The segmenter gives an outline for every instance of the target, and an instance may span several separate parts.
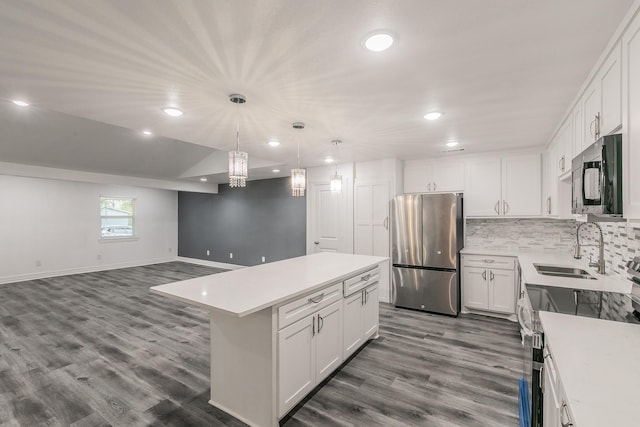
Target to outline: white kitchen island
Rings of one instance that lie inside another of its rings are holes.
[[[325,252],[152,287],[151,292],[211,310],[211,404],[252,426],[276,426],[289,411],[356,350],[378,332],[378,283],[389,279],[388,258],[361,255]]]

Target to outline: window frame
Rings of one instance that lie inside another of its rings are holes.
[[[136,218],[136,208],[137,200],[135,197],[117,196],[112,196],[100,195],[98,207],[99,213],[99,225],[98,229],[99,235],[99,241],[103,242],[126,241],[134,241],[139,240],[137,233]],[[118,219],[125,219],[129,220],[132,230],[132,235],[112,236],[102,236],[102,227],[103,219],[111,219],[109,218]],[[111,200],[125,200],[131,202],[132,210],[131,215],[102,215],[102,204],[104,199]]]

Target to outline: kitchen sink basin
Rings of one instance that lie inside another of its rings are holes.
[[[540,264],[533,264],[539,274],[560,277],[573,278],[580,279],[593,280],[597,280],[597,278],[593,276],[587,271],[583,269],[572,267],[557,266]]]

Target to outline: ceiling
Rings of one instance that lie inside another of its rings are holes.
[[[322,165],[326,156],[333,155],[341,162],[388,158],[409,159],[441,155],[447,141],[454,138],[469,153],[545,145],[633,0],[455,0],[325,0],[321,1],[123,0],[1,0],[0,11],[0,97],[5,101],[0,109],[0,156],[3,161],[167,179],[193,179],[205,175],[219,182],[225,182],[225,151],[235,148],[236,122],[240,123],[240,147],[250,155],[251,179],[285,175],[296,160],[296,143],[300,142],[300,163],[306,167]],[[397,41],[388,51],[373,53],[362,47],[363,36],[375,29],[388,29],[397,35]],[[11,99],[27,99],[39,112],[14,114]],[[182,117],[168,117],[160,109],[171,104],[185,111]],[[228,101],[231,93],[245,94],[247,103],[239,107]],[[445,113],[438,121],[428,122],[422,116],[433,109]],[[290,129],[294,120],[307,123],[301,132]],[[276,138],[282,144],[276,148],[267,147],[266,141]],[[152,129],[154,136],[141,138],[141,129]],[[330,143],[334,138],[344,141],[337,151]],[[270,175],[273,167],[282,168],[282,173]]]

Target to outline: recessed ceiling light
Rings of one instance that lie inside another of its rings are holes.
[[[271,140],[267,142],[268,145],[272,147],[276,147],[280,145],[280,142],[276,140]]]
[[[166,114],[170,116],[177,117],[182,115],[183,113],[180,109],[173,107],[166,107],[161,110]]]
[[[447,143],[446,142],[446,146],[451,147],[457,146],[459,143],[456,141],[451,141]]]
[[[151,136],[152,134],[152,132],[148,130],[144,130],[143,129],[142,134],[146,136]]]
[[[30,105],[30,104],[24,101],[20,100],[12,100],[12,102],[16,105],[20,106],[21,107],[25,107]]]
[[[325,162],[328,163],[333,163],[334,161],[334,159],[330,157],[326,157],[328,158],[325,158]]]
[[[275,173],[279,173],[280,171],[280,169],[273,169],[272,172]]]
[[[207,182],[207,178],[205,177],[201,177],[200,180],[202,182]]]
[[[435,120],[439,119],[442,115],[442,113],[435,111],[433,112],[431,112],[424,115],[424,118],[428,120]]]
[[[378,52],[383,51],[387,49],[393,45],[394,39],[392,35],[386,32],[379,31],[368,35],[364,43],[365,47],[371,51]]]

